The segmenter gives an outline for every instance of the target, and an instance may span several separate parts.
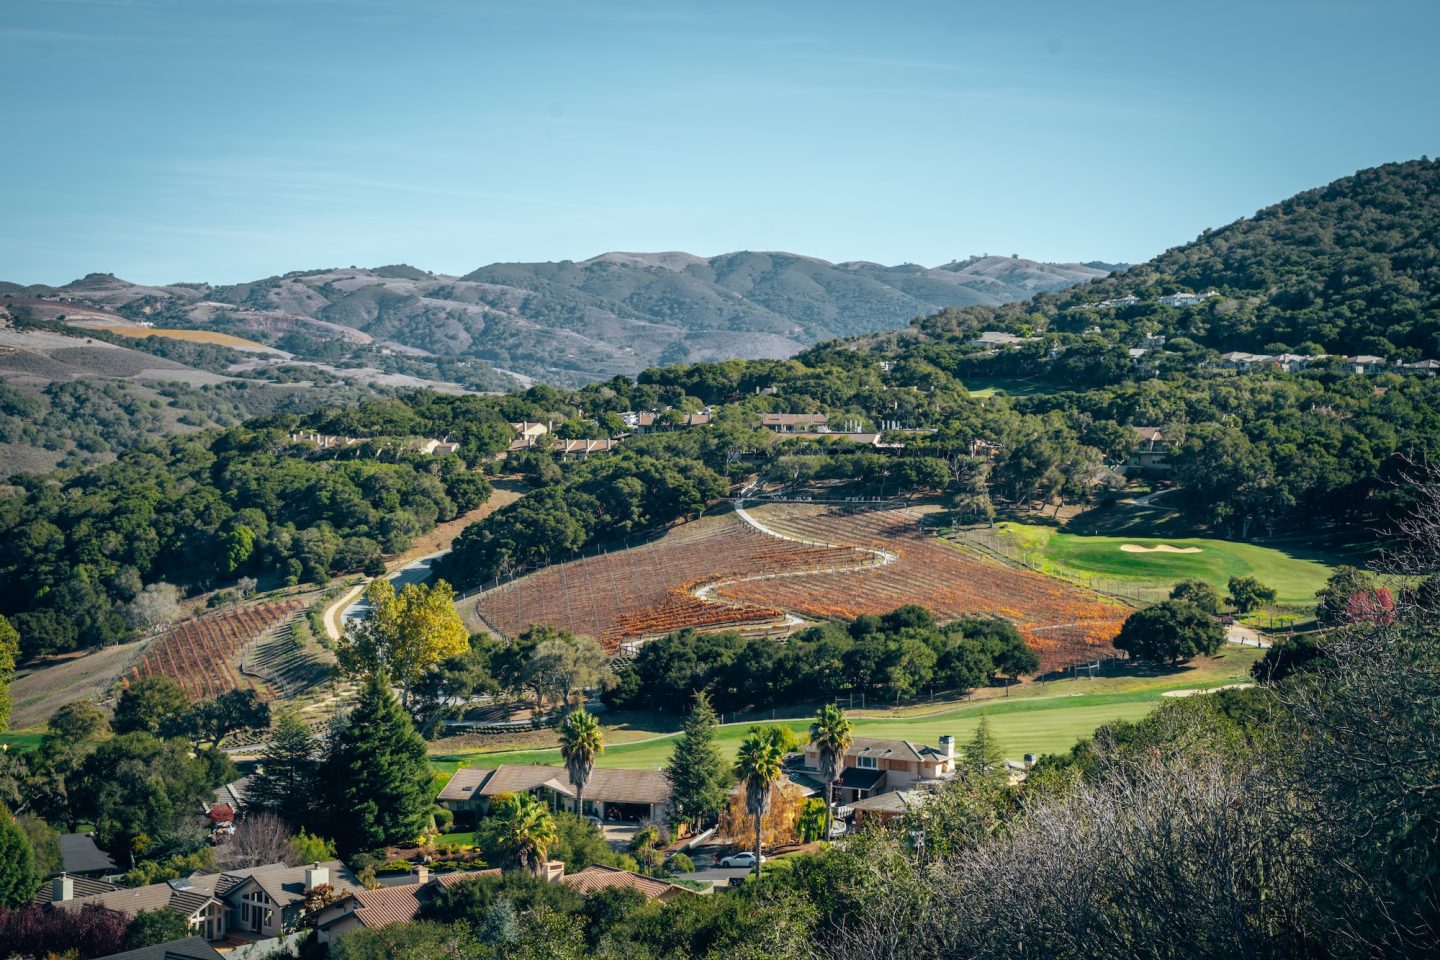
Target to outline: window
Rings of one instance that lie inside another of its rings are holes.
[[[856,766],[861,769],[876,769],[878,766],[877,760],[872,756],[858,756],[856,759]]]

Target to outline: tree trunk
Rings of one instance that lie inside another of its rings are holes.
[[[762,847],[761,843],[762,835],[762,827],[763,813],[758,811],[756,813],[755,838],[755,851],[756,864],[755,868],[757,880],[760,878],[762,871]]]
[[[577,785],[576,792],[576,807],[575,811],[577,816],[584,818],[583,797],[583,787]]]
[[[834,779],[826,781],[826,809],[824,838],[827,842],[832,839],[833,821],[833,811]]]

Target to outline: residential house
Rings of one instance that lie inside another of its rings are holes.
[[[61,851],[62,866],[61,872],[68,875],[96,878],[120,872],[111,857],[97,846],[92,836],[88,834],[72,833],[59,835],[58,839]]]
[[[828,415],[821,413],[764,413],[761,418],[761,427],[771,431],[784,433],[811,432],[823,433],[828,431]]]
[[[1220,296],[1216,291],[1208,291],[1201,294],[1185,292],[1176,293],[1164,296],[1158,298],[1158,304],[1181,307],[1190,307],[1198,305],[1211,298]]]
[[[871,432],[840,432],[805,432],[787,433],[784,439],[838,440],[860,445],[879,448],[886,447],[898,449],[903,448],[904,443],[882,444],[882,434]],[[824,452],[822,451],[806,451],[810,452]]]
[[[1221,355],[1221,361],[1227,365],[1242,372],[1248,372],[1271,360],[1270,355],[1257,354],[1241,351],[1231,351]]]
[[[538,446],[543,447],[547,445],[541,440],[551,431],[546,424],[522,421],[508,424],[516,431],[517,437],[510,445],[508,449],[511,453],[530,449]]]
[[[62,873],[52,878],[39,889],[31,901],[37,904],[45,904],[79,898],[91,897],[122,889],[116,884],[95,878]]]
[[[1433,377],[1440,373],[1440,360],[1428,359],[1398,365],[1398,370],[1405,374]]]
[[[448,873],[431,876],[423,865],[412,872],[408,883],[369,890],[360,889],[351,891],[316,912],[313,919],[318,942],[327,944],[356,929],[374,929],[414,920],[426,900],[441,890],[467,880],[485,876],[499,876],[501,871],[497,869]]]
[[[59,909],[77,910],[90,903],[134,917],[140,912],[168,908],[182,915],[196,934],[211,942],[228,938],[263,939],[279,936],[296,925],[304,910],[305,892],[324,885],[342,896],[361,887],[344,863],[330,861],[294,868],[281,863],[211,874],[201,874],[136,888],[122,888],[87,896],[69,895],[77,891],[61,887],[61,877],[55,881],[51,903]]]
[[[1384,358],[1372,355],[1360,355],[1344,359],[1345,363],[1353,373],[1364,375],[1376,375],[1387,371],[1391,367]]]
[[[417,441],[417,450],[423,454],[441,456],[457,454],[461,444],[455,441],[451,441],[448,436],[442,439],[429,438]]]
[[[202,937],[195,936],[186,939],[166,942],[113,954],[98,958],[98,960],[223,960],[223,956]]]
[[[590,454],[609,452],[617,447],[621,441],[617,439],[568,439],[556,441],[552,449],[553,453],[563,459],[586,459]]]
[[[856,826],[869,822],[888,823],[899,819],[931,798],[934,794],[925,790],[894,790],[855,801],[845,806],[840,812],[840,816],[850,819]]]
[[[1124,464],[1119,467],[1117,471],[1125,475],[1136,473],[1155,475],[1167,475],[1173,471],[1168,459],[1172,451],[1170,443],[1166,440],[1160,427],[1138,426],[1133,428],[1137,438],[1137,444]]]
[[[683,414],[678,422],[672,423],[670,418],[665,415],[669,412],[646,411],[626,413],[623,418],[632,431],[640,435],[660,430],[687,428],[709,425],[713,418],[712,413],[707,408],[706,412]]]
[[[854,738],[850,747],[845,753],[840,777],[836,785],[836,800],[844,804],[923,783],[949,779],[955,772],[954,738],[947,735],[940,738],[939,747],[921,745],[905,740]],[[802,772],[811,777],[817,776],[819,769],[819,753],[814,744],[806,744],[803,748]]]
[[[1139,298],[1133,295],[1127,295],[1122,297],[1100,301],[1092,306],[1102,308],[1123,308],[1137,305],[1141,302]]]
[[[991,348],[1005,348],[1016,347],[1042,339],[1037,337],[1024,337],[1001,331],[985,331],[966,342],[970,345]]]
[[[530,792],[559,809],[574,810],[575,794],[564,766],[520,765],[505,764],[493,769],[465,768],[458,770],[437,797],[437,803],[453,812],[477,817],[488,813],[491,801],[500,794]],[[662,771],[595,768],[586,786],[584,814],[596,816],[603,820],[645,821],[664,821],[670,806],[670,786]]]
[[[427,900],[444,888],[479,877],[501,875],[500,869],[490,869],[431,876],[426,868],[420,867],[413,872],[409,883],[353,892],[323,908],[314,915],[318,942],[330,944],[356,929],[374,929],[414,920]],[[594,865],[572,874],[564,874],[564,863],[549,860],[541,868],[540,875],[551,882],[566,886],[586,897],[607,889],[620,887],[636,890],[648,901],[668,902],[674,898],[695,895],[693,891],[677,885],[616,868]]]

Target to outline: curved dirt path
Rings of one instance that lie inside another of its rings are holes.
[[[825,568],[812,568],[721,579],[692,588],[690,595],[702,602],[735,607],[742,606],[740,602],[712,596],[713,591],[733,584],[784,578],[860,571],[888,565],[899,559],[897,554],[880,548],[830,542],[798,537],[782,533],[764,524],[745,509],[743,500],[736,500],[735,511],[742,521],[763,534],[778,539],[803,545],[855,551],[871,554],[875,559],[870,561]],[[785,611],[785,625],[792,628],[804,625],[807,621],[792,613]]]

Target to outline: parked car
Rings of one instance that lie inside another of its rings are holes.
[[[754,852],[742,852],[722,858],[719,864],[721,868],[752,868],[757,864]],[[762,856],[759,861],[763,864],[768,859]]]

